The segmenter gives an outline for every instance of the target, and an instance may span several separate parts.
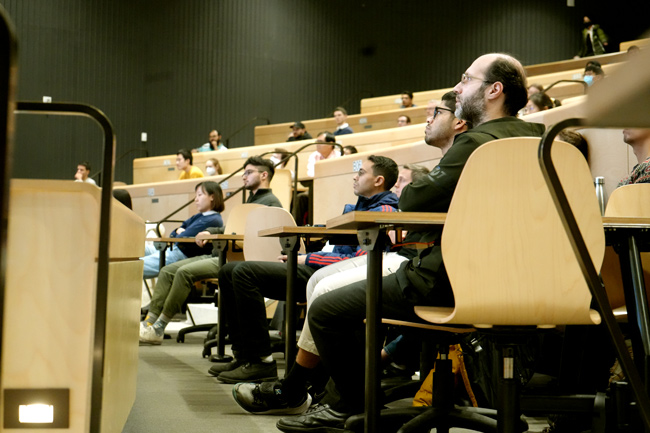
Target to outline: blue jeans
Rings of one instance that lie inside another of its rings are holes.
[[[143,278],[154,278],[158,276],[159,270],[160,259],[159,257],[160,251],[156,250],[152,245],[145,245],[145,257],[141,258],[144,262]],[[175,262],[189,258],[176,246],[172,248],[167,248],[165,258],[165,264],[168,265]]]

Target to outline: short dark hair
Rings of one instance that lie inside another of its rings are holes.
[[[406,95],[411,99],[413,99],[413,92],[407,90],[403,90],[405,91],[402,91],[401,95]]]
[[[539,92],[532,95],[529,99],[539,110],[549,109],[554,107],[554,104],[551,98],[547,94],[543,92]]]
[[[594,65],[587,65],[584,70],[584,73],[588,72],[592,72],[596,75],[602,75],[604,76],[605,74],[603,70],[600,66]]]
[[[265,159],[260,156],[253,156],[248,158],[244,164],[244,166],[251,165],[255,166],[258,170],[263,171],[268,173],[269,182],[274,177],[275,170],[273,162],[269,159]]]
[[[409,163],[404,165],[403,168],[411,171],[412,181],[414,182],[420,178],[428,174],[430,171],[428,168],[422,165]]]
[[[347,116],[348,114],[345,108],[344,108],[340,106],[336,107],[333,111],[333,113],[337,111],[341,111],[343,114]]]
[[[457,94],[453,91],[449,91],[442,96],[441,101],[445,106],[447,108],[455,111],[456,109],[456,102]]]
[[[506,114],[510,116],[515,116],[521,108],[525,106],[528,99],[525,72],[519,63],[513,57],[506,55],[500,55],[489,66],[485,74],[485,82],[482,87],[484,89],[489,84],[499,82],[503,85],[504,103],[504,109]]]
[[[528,86],[528,88],[532,88],[531,87],[538,89],[540,93],[541,92],[545,90],[544,89],[543,85],[537,83],[533,83]]]
[[[595,66],[602,67],[601,63],[595,60],[590,60],[585,64],[585,68],[589,67],[590,66]]]
[[[327,131],[322,131],[324,132],[319,132],[317,135],[317,137],[324,134],[325,136],[325,140],[323,140],[327,143],[336,143],[336,138],[331,132]]]
[[[376,155],[372,155],[367,158],[373,163],[373,175],[378,176],[384,176],[384,190],[387,191],[391,189],[397,181],[399,170],[397,165],[394,160],[383,156]]]
[[[176,154],[179,155],[181,155],[185,160],[189,160],[191,166],[192,164],[193,166],[193,157],[191,152],[187,149],[179,149]]]
[[[91,171],[91,166],[89,162],[85,161],[78,163],[78,167],[80,165],[85,167],[86,170]]]
[[[214,200],[213,201],[213,205],[211,210],[218,212],[222,212],[225,208],[224,200],[223,196],[223,192],[220,186],[217,182],[209,181],[204,181],[196,185],[195,190],[196,192],[200,187],[206,195],[212,195]]]
[[[583,155],[588,162],[589,158],[589,152],[588,143],[582,134],[574,131],[566,129],[561,131],[558,135],[559,139],[569,143],[575,146]]]
[[[350,152],[350,154],[354,154],[358,153],[358,151],[356,147],[351,145],[347,145],[349,146],[344,146],[343,148],[344,152],[345,150],[349,150]]]
[[[409,116],[405,115],[400,115],[398,118],[399,121],[399,118],[404,117],[405,117],[408,124],[412,123],[411,122],[411,118]]]

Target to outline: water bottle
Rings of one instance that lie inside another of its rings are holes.
[[[595,189],[596,195],[601,212],[601,216],[605,214],[605,200],[604,181],[604,177],[599,176],[594,179]]]

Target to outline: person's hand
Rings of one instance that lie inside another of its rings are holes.
[[[76,172],[74,178],[79,181],[83,181],[82,176],[83,175],[79,172]]]
[[[185,231],[185,229],[181,227],[180,227],[175,230],[177,236],[178,235],[179,235]]]
[[[195,241],[196,244],[200,247],[204,247],[209,241],[206,239],[198,239],[198,237]],[[202,235],[207,235],[211,234],[207,231],[202,231],[197,234],[197,236]]]
[[[279,255],[277,259],[281,262],[286,263],[287,259],[288,259],[287,255]]]
[[[307,255],[299,255],[297,258],[297,264],[304,265],[305,265],[306,261],[306,259]]]

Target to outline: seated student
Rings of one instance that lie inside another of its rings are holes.
[[[406,126],[411,124],[411,120],[409,116],[404,115],[400,115],[402,116],[399,116],[397,122],[397,126],[400,127]]]
[[[203,173],[198,167],[193,166],[193,157],[191,152],[186,149],[181,149],[177,152],[176,161],[176,167],[181,173],[179,177],[179,181],[180,180],[205,177]]]
[[[357,147],[350,145],[343,147],[343,155],[349,155],[358,153]]]
[[[89,176],[91,169],[90,163],[85,161],[77,164],[77,170],[75,174],[75,182],[83,182],[92,184],[96,186],[96,182],[91,178]]]
[[[152,344],[161,344],[165,328],[175,314],[179,312],[188,295],[194,287],[194,283],[201,280],[217,276],[219,269],[219,258],[208,253],[176,262],[162,268],[155,286],[149,310],[147,315],[140,328],[140,342]],[[282,207],[280,202],[273,194],[269,186],[274,173],[273,163],[258,156],[248,158],[243,176],[245,188],[251,193],[247,199],[247,203],[255,203],[275,207]],[[223,233],[223,227],[219,225],[206,228],[197,234],[218,234]],[[201,248],[206,248],[207,241],[197,239],[196,244]]]
[[[337,158],[337,157],[341,156],[340,152],[336,149],[334,145],[327,143],[336,143],[336,139],[334,135],[327,131],[325,131],[318,134],[316,141],[317,145],[315,151],[309,155],[307,166],[307,174],[310,178],[314,176],[314,167],[316,162],[321,160]]]
[[[208,227],[221,227],[223,222],[219,212],[223,212],[224,206],[223,193],[218,183],[207,181],[196,185],[195,191],[196,195],[194,200],[199,212],[183,222],[181,226],[170,233],[170,238],[193,237]],[[209,251],[191,243],[175,243],[172,249],[166,249],[165,261],[167,265],[183,259],[208,253]],[[152,246],[147,245],[145,249],[144,265],[143,278],[155,278],[159,272],[160,252]]]
[[[606,76],[603,70],[600,66],[592,65],[587,65],[584,70],[583,75],[583,81],[585,81],[589,87],[601,80]]]
[[[618,185],[619,187],[624,185],[640,183],[650,183],[650,129],[636,129],[630,128],[623,130],[624,141],[631,146],[637,159],[638,163],[633,169],[630,175],[620,181]]]
[[[234,399],[246,410],[253,413],[296,413],[296,409],[306,397],[308,381],[312,383],[315,394],[320,392],[319,386],[325,382],[318,350],[311,334],[309,323],[305,322],[298,344],[299,348],[296,361],[284,381],[271,384],[254,385],[250,384],[238,384],[233,390]],[[439,103],[433,107],[432,114],[427,120],[425,131],[425,142],[429,145],[439,148],[444,156],[452,146],[456,136],[460,136],[469,129],[467,122],[457,118],[454,114],[456,103],[456,93],[447,92]],[[307,284],[307,298],[308,310],[315,299],[322,295],[351,283],[363,280],[367,277],[367,256],[361,256],[337,263],[318,270],[312,275]],[[383,276],[392,274],[399,268],[401,263],[417,255],[416,249],[405,246],[419,241],[419,234],[414,232],[408,234],[401,247],[383,255]],[[423,175],[411,165],[411,174],[402,169],[395,186],[400,193],[412,182],[408,181],[409,173],[416,185],[425,184],[429,175],[429,170]],[[442,194],[442,189],[428,194],[433,200],[438,194]],[[463,160],[452,159],[450,163],[454,166]],[[448,161],[443,157],[442,163]],[[427,196],[421,199],[426,202]]]
[[[554,104],[550,97],[545,93],[539,92],[535,93],[529,97],[527,104],[524,109],[526,114],[529,114],[550,109],[554,107]]]
[[[337,125],[337,127],[333,134],[335,136],[349,134],[355,133],[354,132],[347,122],[347,117],[348,115],[346,110],[342,107],[336,107],[333,113],[333,115]]]
[[[222,137],[220,133],[215,129],[209,133],[209,141],[198,148],[193,150],[200,152],[213,151],[217,150],[220,151],[229,149],[225,145],[220,142]]]
[[[297,141],[311,139],[312,137],[307,131],[305,126],[301,121],[297,121],[290,127],[292,130],[288,137],[287,142]]]
[[[528,98],[530,98],[533,94],[542,92],[545,90],[544,89],[543,85],[539,84],[530,84],[527,91],[528,93]]]
[[[405,188],[400,199],[400,209],[404,211],[446,212],[464,165],[471,153],[482,144],[495,139],[519,136],[541,136],[545,130],[544,125],[527,123],[514,117],[527,101],[525,70],[517,60],[505,54],[495,53],[481,56],[467,69],[454,89],[457,99],[455,115],[473,125],[473,129],[457,136],[448,151],[429,175]],[[308,312],[308,323],[323,364],[335,385],[339,397],[303,415],[282,419],[276,424],[279,429],[286,432],[331,431],[342,429],[348,416],[363,412],[364,392],[364,361],[365,343],[361,331],[366,309],[366,281],[362,280],[323,294],[311,302]],[[453,301],[453,295],[447,279],[439,243],[441,232],[438,227],[419,233],[419,242],[427,245],[411,260],[403,261],[397,270],[382,278],[382,316],[400,320],[418,320],[413,310],[413,305],[430,305],[449,306]]]
[[[402,92],[401,96],[402,104],[399,108],[410,108],[418,106],[414,104],[413,103],[413,93],[410,91],[406,90]]]
[[[206,161],[206,175],[208,176],[212,176],[219,175],[223,174],[223,171],[218,160],[215,158],[211,158]]]
[[[222,302],[231,339],[235,358],[231,363],[214,365],[208,372],[224,383],[277,380],[277,366],[271,355],[271,347],[264,303],[264,297],[285,300],[287,267],[287,263],[259,262],[230,262],[220,270],[219,277]],[[353,177],[353,189],[358,198],[357,203],[345,205],[343,213],[354,211],[371,211],[390,212],[396,210],[397,198],[390,190],[397,178],[398,172],[396,163],[389,158],[373,155],[363,162],[360,171]],[[318,269],[365,253],[360,247],[336,246],[332,252],[319,252],[298,256],[296,289],[297,300],[305,300],[305,287],[310,276]],[[305,399],[299,404],[309,406],[309,402]],[[282,255],[281,260],[287,260]]]

